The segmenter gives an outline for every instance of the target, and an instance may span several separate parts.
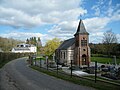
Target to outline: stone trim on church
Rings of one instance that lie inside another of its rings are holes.
[[[69,38],[71,39],[66,40],[56,49],[55,54],[56,59],[58,62],[58,63],[66,65],[70,65],[71,60],[73,60],[74,65],[81,67],[85,66],[89,66],[90,60],[90,55],[89,40],[89,34],[86,30],[84,24],[82,20],[80,20],[79,23],[77,30],[78,31],[74,34],[74,38]]]

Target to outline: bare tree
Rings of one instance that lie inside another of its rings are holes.
[[[106,51],[106,52],[108,55],[109,57],[110,55],[110,53],[113,52],[113,48],[116,46],[117,40],[116,34],[113,32],[111,31],[113,30],[108,30],[110,31],[106,31],[103,35],[105,35],[103,37],[103,41],[104,47]]]

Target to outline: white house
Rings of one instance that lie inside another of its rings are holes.
[[[0,52],[4,52],[3,51],[0,47]]]
[[[22,44],[18,44],[16,47],[12,48],[12,52],[17,53],[36,53],[37,51],[37,47],[31,44],[27,44],[23,43]]]

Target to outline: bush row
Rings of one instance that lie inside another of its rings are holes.
[[[18,53],[4,52],[0,52],[0,68],[5,64],[10,61],[21,57],[28,56],[29,54],[33,54],[31,53]]]

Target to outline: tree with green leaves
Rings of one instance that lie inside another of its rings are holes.
[[[51,39],[53,40],[48,40],[45,45],[44,49],[45,51],[45,55],[49,56],[49,57],[53,55],[53,54],[60,44],[60,39],[56,38]]]

